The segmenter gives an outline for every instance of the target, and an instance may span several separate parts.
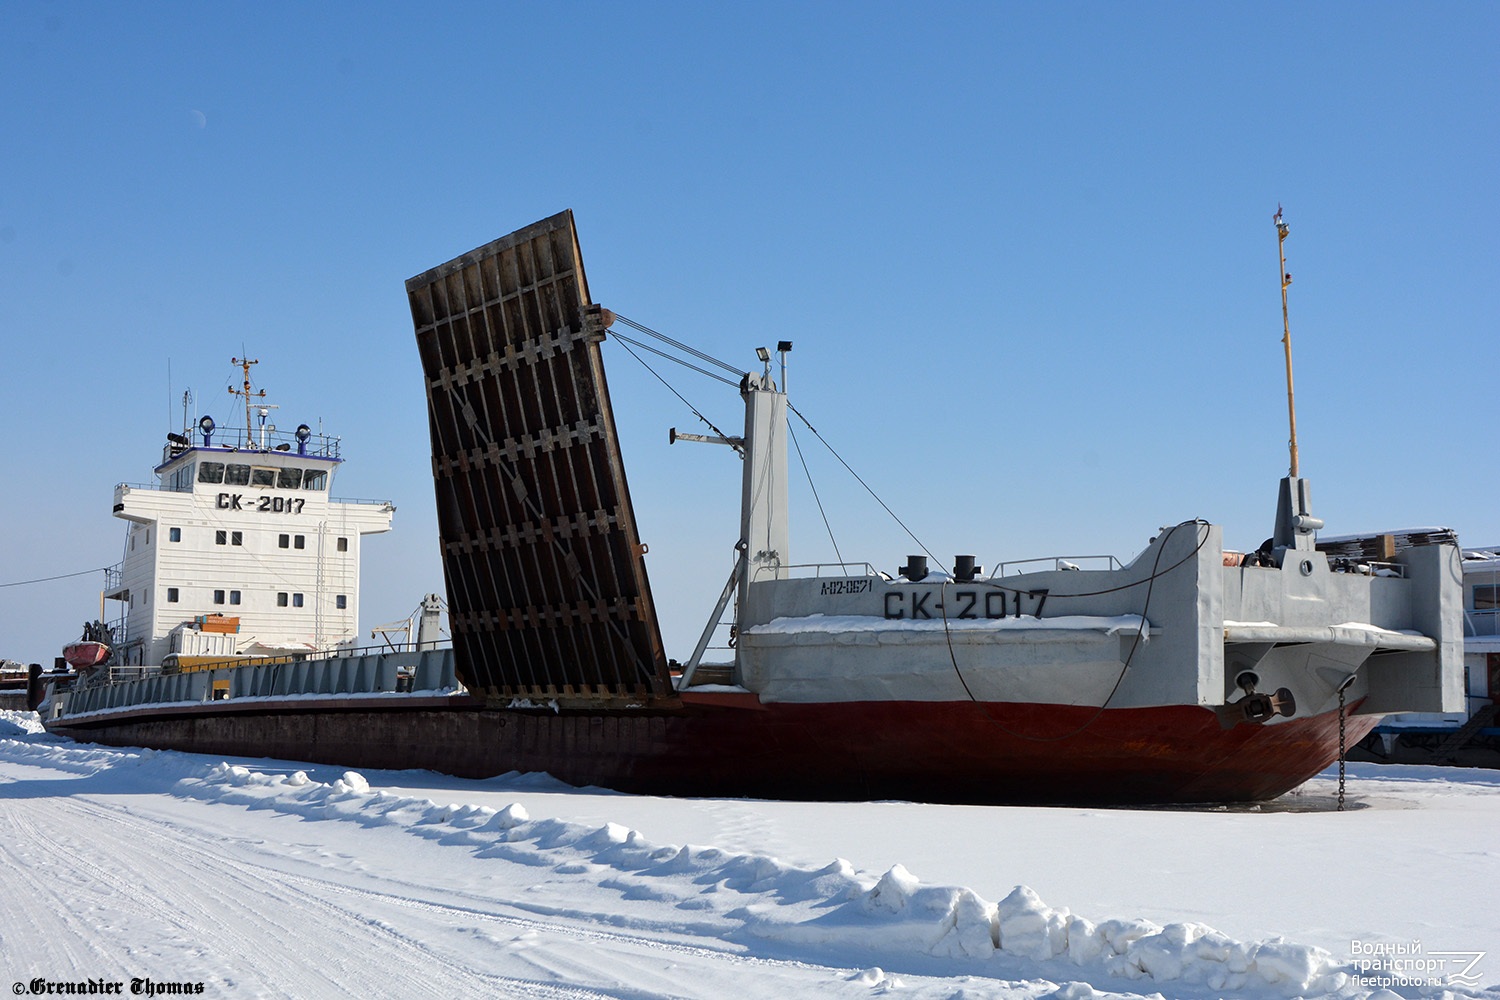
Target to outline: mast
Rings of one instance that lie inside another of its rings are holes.
[[[1299,464],[1293,382],[1292,352],[1289,325],[1288,299],[1287,290],[1292,281],[1292,277],[1286,268],[1284,244],[1289,232],[1289,227],[1283,217],[1280,203],[1273,219],[1278,231],[1278,245],[1280,261],[1280,277],[1284,332],[1283,342],[1285,357],[1290,435],[1289,441],[1290,457],[1289,477],[1299,478]]]
[[[251,418],[252,398],[258,397],[262,398],[267,395],[264,389],[257,392],[251,392],[250,366],[260,363],[258,359],[254,360],[237,358],[232,358],[231,363],[241,367],[243,371],[243,389],[236,389],[232,386],[228,388],[230,394],[244,397],[245,405],[245,421],[246,447],[254,448],[253,426]]]
[[[1315,534],[1325,523],[1312,515],[1309,482],[1300,477],[1293,384],[1292,357],[1289,324],[1287,290],[1293,278],[1286,269],[1284,243],[1290,231],[1283,217],[1282,209],[1279,204],[1273,220],[1277,228],[1284,332],[1283,341],[1285,356],[1290,436],[1289,440],[1290,468],[1288,476],[1282,480],[1275,531],[1272,539],[1273,549],[1278,551],[1277,564],[1281,565],[1287,548],[1306,553],[1315,549]]]

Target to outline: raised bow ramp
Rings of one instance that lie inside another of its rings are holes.
[[[518,698],[600,703],[671,696],[671,686],[619,447],[600,350],[609,315],[591,303],[571,211],[565,211],[435,267],[406,283],[426,385],[440,536],[458,675],[471,690],[500,706]]]

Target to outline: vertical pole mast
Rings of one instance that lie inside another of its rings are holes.
[[[1289,442],[1290,456],[1290,477],[1294,479],[1299,477],[1299,465],[1293,383],[1292,349],[1290,336],[1287,289],[1293,279],[1286,268],[1284,243],[1289,233],[1289,227],[1284,221],[1282,209],[1280,204],[1273,220],[1278,230],[1278,243],[1280,262],[1280,277],[1284,332],[1283,341],[1285,356],[1290,436]]]
[[[245,403],[245,421],[246,447],[253,449],[255,445],[251,415],[253,397],[265,397],[267,392],[263,389],[257,392],[251,392],[250,366],[258,364],[258,360],[232,358],[231,364],[239,366],[243,369],[243,390],[237,390],[231,386],[227,389],[231,394],[244,397]]]

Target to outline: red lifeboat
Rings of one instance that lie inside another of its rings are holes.
[[[111,649],[106,643],[95,641],[79,641],[66,645],[63,649],[63,658],[75,669],[84,670],[97,666],[108,659]]]
[[[77,670],[86,670],[106,662],[111,654],[113,642],[113,629],[99,621],[85,623],[81,638],[63,647],[63,659]]]

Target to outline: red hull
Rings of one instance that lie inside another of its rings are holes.
[[[494,711],[441,699],[415,699],[391,710],[372,710],[368,701],[246,703],[145,710],[48,723],[50,729],[82,740],[239,756],[265,756],[371,768],[427,768],[466,777],[485,777],[510,771],[545,771],[566,782],[649,794],[859,800],[887,798],[968,803],[1077,803],[1126,804],[1252,801],[1276,797],[1301,783],[1337,759],[1337,713],[1223,730],[1211,710],[1187,706],[1103,711],[1068,706],[905,702],[761,706],[752,696],[690,695],[682,710],[602,712]],[[1352,746],[1375,725],[1374,717],[1350,717],[1346,739]]]

